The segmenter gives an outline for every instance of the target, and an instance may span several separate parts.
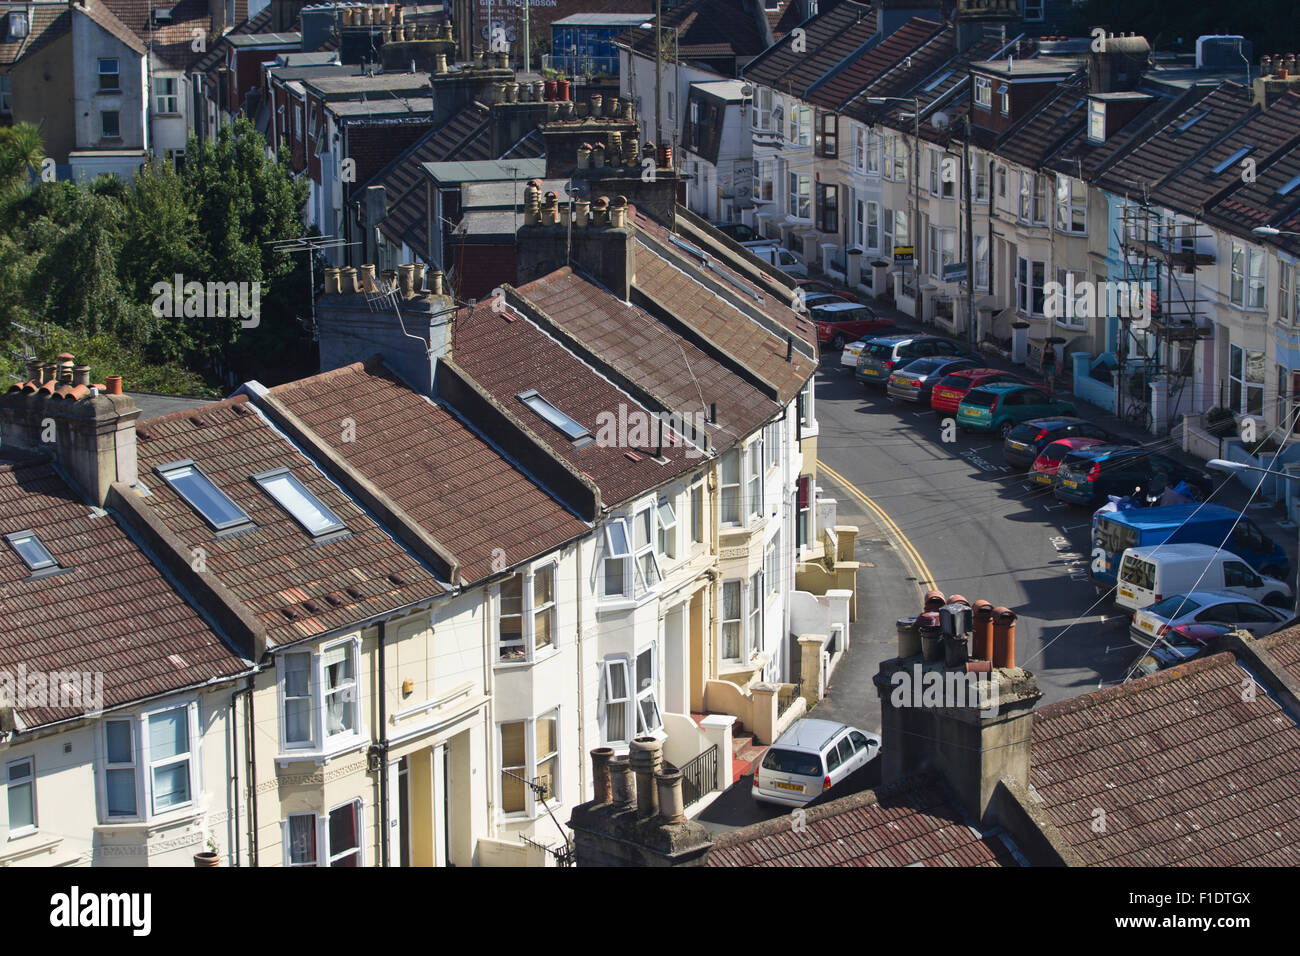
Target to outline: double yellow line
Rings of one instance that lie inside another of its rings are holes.
[[[916,578],[918,589],[923,593],[937,585],[925,562],[915,547],[892,518],[876,503],[862,492],[851,482],[828,465],[825,461],[818,459],[818,468],[830,476],[851,496],[877,517],[897,543],[906,564],[910,565]]]

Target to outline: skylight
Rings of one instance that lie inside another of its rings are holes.
[[[285,467],[273,471],[253,476],[253,480],[265,491],[311,535],[317,537],[345,529],[345,524]]]
[[[922,88],[922,92],[930,92],[946,80],[953,75],[954,70],[949,70],[938,77]]]
[[[1237,162],[1243,158],[1254,149],[1253,145],[1247,145],[1242,147],[1213,168],[1212,173],[1217,175],[1222,173]]]
[[[590,431],[565,414],[545,399],[537,391],[533,390],[515,396],[535,413],[575,443],[582,439],[590,437]]]
[[[59,567],[58,563],[33,531],[28,530],[6,535],[6,540],[32,572]]]
[[[1178,127],[1179,131],[1186,131],[1209,115],[1209,111],[1207,110],[1195,115]]]
[[[1286,196],[1294,190],[1300,183],[1300,175],[1298,175],[1289,181],[1278,190],[1278,196]]]
[[[157,473],[179,494],[216,530],[224,530],[252,522],[249,516],[203,474],[191,459],[156,467]]]

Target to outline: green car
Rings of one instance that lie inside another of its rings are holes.
[[[1075,415],[1075,406],[1069,402],[1054,399],[1048,392],[1035,386],[1013,383],[999,383],[972,389],[963,397],[958,407],[956,421],[960,429],[997,434],[1004,439],[1014,426],[1024,421],[1058,415]]]

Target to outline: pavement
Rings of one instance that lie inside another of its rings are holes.
[[[896,619],[919,613],[923,591],[933,588],[1011,607],[1017,614],[1017,663],[1036,673],[1045,705],[1121,681],[1138,653],[1127,635],[1128,618],[1087,575],[1091,509],[1075,509],[1023,481],[1021,474],[1004,465],[997,438],[964,436],[949,444],[941,439],[940,417],[925,407],[891,403],[881,390],[865,390],[833,353],[824,356],[816,381],[819,456],[824,465],[817,480],[824,494],[837,499],[837,522],[857,525],[859,620],[852,624],[850,645],[829,684],[826,697],[809,714],[880,732],[880,702],[872,680],[881,662],[896,655]],[[750,795],[750,779],[745,777],[721,795],[698,817],[709,829],[719,832],[790,812],[757,804]],[[1149,435],[1084,402],[1077,402],[1078,414],[1124,438],[1192,465],[1205,466],[1168,438]],[[1280,506],[1254,504],[1247,512],[1262,529],[1286,548],[1294,566],[1298,542],[1295,526],[1284,523]],[[1227,474],[1213,500],[1241,510],[1246,507],[1250,493]],[[945,334],[934,327],[924,327],[881,301],[872,308],[896,321],[901,330]],[[874,769],[838,785],[836,797],[874,784]],[[1033,380],[1039,377],[994,356],[985,356],[987,366],[1009,370]]]

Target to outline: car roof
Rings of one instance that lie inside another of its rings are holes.
[[[815,306],[816,308],[824,312],[837,312],[846,311],[852,309],[865,309],[865,306],[860,303],[843,300],[835,296],[838,301]],[[834,296],[834,293],[827,292],[822,294]]]
[[[894,334],[896,335],[878,336],[869,338],[865,340],[868,344],[880,345],[885,344],[895,345],[913,340],[917,336]]]
[[[1087,420],[1074,416],[1053,416],[1026,421],[1021,424],[1036,426],[1041,429],[1046,428],[1064,427],[1069,425],[1080,424],[1087,424]]]
[[[1242,560],[1231,552],[1205,543],[1181,543],[1169,544],[1164,544],[1143,546],[1126,549],[1126,553],[1132,553],[1135,557],[1146,558],[1158,553],[1161,558],[1178,558],[1202,560],[1208,562],[1220,554],[1229,559]]]
[[[1236,520],[1242,517],[1240,513],[1226,506],[1204,503],[1202,504],[1186,504],[1127,509],[1120,511],[1106,513],[1102,517],[1135,527],[1145,529],[1181,526],[1194,516],[1206,520]]]
[[[986,385],[981,385],[975,390],[1000,394],[1005,394],[1010,392],[1029,388],[1039,391],[1045,391],[1037,386],[1024,383],[1011,382],[1009,383],[994,383]]]
[[[848,725],[840,722],[809,718],[801,718],[793,723],[774,743],[773,747],[800,749],[818,752],[837,735],[848,729]]]
[[[950,374],[973,378],[997,374],[1006,374],[1010,375],[1015,373],[1005,372],[1003,370],[984,367],[976,367],[967,369],[955,370]]]
[[[1104,440],[1100,439],[1077,436],[1067,437],[1068,438],[1057,439],[1049,442],[1044,448],[1044,454],[1047,448],[1053,445],[1062,445],[1068,448],[1073,449],[1088,448],[1096,445],[1105,444]]]
[[[1109,458],[1121,450],[1133,451],[1141,449],[1136,446],[1127,446],[1109,442],[1102,445],[1094,446],[1078,450],[1075,454],[1093,460],[1099,460]]]
[[[1231,592],[1211,590],[1194,590],[1186,593],[1172,595],[1164,600],[1171,600],[1177,598],[1190,598],[1199,602],[1202,606],[1226,603],[1246,603],[1258,605],[1260,603],[1241,594]]]

